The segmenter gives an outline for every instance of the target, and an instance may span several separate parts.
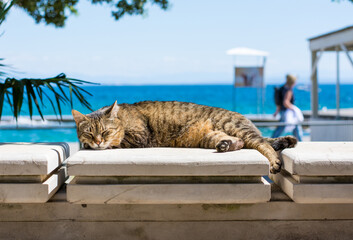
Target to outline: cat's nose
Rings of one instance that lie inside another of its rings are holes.
[[[102,143],[102,139],[101,136],[96,136],[95,138],[95,142],[98,146]]]

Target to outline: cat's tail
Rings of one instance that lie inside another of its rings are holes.
[[[285,137],[271,138],[263,138],[268,142],[269,142],[272,147],[275,151],[279,151],[284,149],[287,148],[291,148],[295,147],[298,141],[297,140],[294,136],[283,136]]]

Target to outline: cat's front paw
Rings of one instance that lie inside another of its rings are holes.
[[[277,140],[273,142],[271,146],[272,146],[275,151],[285,150],[283,149],[287,148],[291,148],[295,147],[298,141],[297,140],[294,136],[284,136],[286,137],[281,137],[277,139]]]
[[[298,141],[294,136],[285,136],[284,138],[286,139],[288,144],[287,148],[294,148],[296,145]]]
[[[275,174],[281,171],[281,169],[282,163],[280,159],[278,159],[273,163],[271,163],[271,164],[270,172],[273,174]]]
[[[217,152],[224,152],[228,151],[232,143],[232,141],[230,140],[221,140],[216,146],[216,147]]]

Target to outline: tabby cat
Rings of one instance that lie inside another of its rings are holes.
[[[89,149],[130,148],[163,147],[179,147],[216,149],[218,152],[222,152],[238,150],[242,148],[256,149],[270,161],[272,173],[277,173],[281,167],[281,162],[277,155],[276,151],[289,147],[294,147],[297,142],[296,137],[288,136],[277,138],[263,138],[259,130],[255,127],[253,123],[242,115],[238,113],[219,108],[212,107],[183,102],[172,101],[168,102],[150,101],[145,101],[132,104],[117,104],[116,101],[113,105],[104,107],[87,115],[82,114],[75,110],[71,110],[77,126],[77,131],[78,137],[84,148]]]

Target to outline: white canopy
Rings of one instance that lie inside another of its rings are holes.
[[[311,52],[312,59],[311,82],[311,101],[312,117],[316,118],[319,117],[318,111],[319,107],[318,96],[318,81],[317,77],[318,73],[317,66],[318,68],[318,63],[323,53],[327,51],[336,51],[336,100],[337,118],[341,117],[340,116],[340,68],[339,70],[340,62],[340,52],[343,51],[353,67],[353,60],[348,52],[353,50],[353,25],[334,31],[309,39],[309,44]]]
[[[270,54],[267,52],[243,47],[239,47],[241,48],[233,48],[226,51],[227,56],[228,55],[230,55],[241,56],[239,55],[246,56],[267,56]]]

